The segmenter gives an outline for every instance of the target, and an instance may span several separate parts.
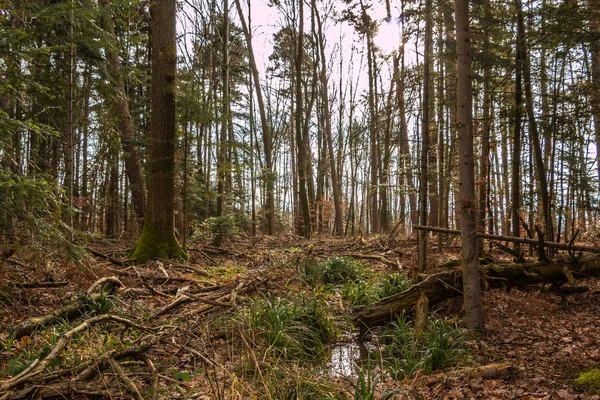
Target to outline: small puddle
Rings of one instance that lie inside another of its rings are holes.
[[[370,362],[375,359],[374,354],[375,347],[369,343],[361,342],[346,342],[342,343],[338,343],[330,349],[331,354],[327,369],[327,373],[332,377],[341,376],[355,378],[358,376],[357,370],[364,367]]]

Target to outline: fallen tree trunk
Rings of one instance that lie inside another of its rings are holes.
[[[600,277],[600,255],[585,255],[577,259],[569,258],[556,259],[550,264],[540,262],[524,264],[513,263],[489,264],[480,268],[484,288],[511,287],[520,287],[533,284],[544,283],[551,283],[561,285],[567,282],[573,283],[575,277]],[[356,318],[359,326],[363,328],[368,328],[386,323],[401,313],[412,311],[421,295],[425,294],[429,301],[430,306],[452,297],[462,296],[462,270],[453,270],[431,275],[419,283],[412,286],[403,292],[383,299],[376,304],[358,311]]]
[[[477,237],[491,240],[502,241],[525,244],[536,246],[540,245],[540,240],[530,238],[498,235],[483,233],[477,233]],[[561,250],[587,252],[600,254],[600,248],[588,246],[578,245],[570,243],[560,243],[548,241],[543,241],[544,248],[545,247],[555,248]],[[422,230],[441,233],[459,235],[461,231],[451,229],[423,226],[414,226],[414,230]]]
[[[57,321],[64,320],[70,320],[78,317],[85,313],[88,309],[88,305],[97,301],[101,297],[112,294],[115,289],[124,285],[116,278],[114,277],[107,277],[101,279],[93,284],[88,290],[87,295],[80,297],[76,300],[47,314],[37,317],[32,317],[9,329],[5,336],[10,337],[14,339],[18,339],[24,336],[30,336],[35,330],[51,324]],[[101,285],[103,286],[99,294],[95,294],[90,293]]]

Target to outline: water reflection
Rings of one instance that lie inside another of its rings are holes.
[[[331,354],[328,371],[328,374],[333,377],[341,376],[355,378],[357,377],[357,370],[362,369],[366,367],[375,360],[375,346],[369,343],[360,341],[362,342],[349,342],[336,344],[331,350]]]

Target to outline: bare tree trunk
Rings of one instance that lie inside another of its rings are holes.
[[[600,41],[597,39],[600,34],[600,2],[597,0],[588,0],[589,2],[590,15],[593,15],[592,20],[592,29],[596,36],[596,39],[591,41],[591,72],[592,84],[591,105],[594,122],[594,129],[596,144],[596,158],[598,181],[598,189],[600,192]]]
[[[422,124],[421,133],[422,137],[419,200],[419,224],[423,225],[427,225],[428,213],[428,191],[430,142],[429,138],[430,84],[433,21],[432,20],[432,0],[425,0],[425,7],[426,13],[425,32],[424,55],[423,68],[424,66],[423,81]],[[418,231],[418,267],[421,272],[426,271],[427,267],[427,232]]]
[[[521,52],[521,57],[523,68],[522,72],[523,74],[526,105],[528,115],[529,129],[534,152],[534,158],[543,212],[543,220],[545,224],[545,233],[549,241],[554,237],[553,230],[553,220],[551,212],[548,186],[547,182],[546,169],[544,163],[540,140],[534,108],[531,77],[528,52],[525,40],[525,32],[521,0],[516,0],[517,6],[517,14],[518,32],[521,32],[517,39],[521,41],[519,48]]]
[[[490,167],[490,146],[491,122],[490,113],[491,105],[490,94],[491,72],[491,66],[489,61],[484,60],[483,95],[482,147],[480,171],[479,190],[478,226],[480,232],[485,232],[486,220],[487,215],[486,211],[489,200],[488,186],[491,172]],[[490,40],[489,30],[484,26],[484,54],[489,54]],[[491,17],[490,0],[485,0],[484,7],[485,21],[491,21]],[[483,238],[479,243],[479,249],[483,252]]]
[[[144,215],[147,199],[142,168],[140,151],[135,143],[135,132],[129,108],[128,99],[126,93],[117,53],[113,50],[111,46],[107,46],[105,50],[107,66],[110,80],[112,84],[117,90],[116,98],[112,101],[112,112],[118,119],[121,144],[123,149],[125,166],[126,173],[128,177],[132,196],[132,200],[139,224],[141,225]],[[110,0],[99,0],[99,4],[104,10],[101,20],[101,26],[109,35],[114,36],[114,26],[110,10],[111,5]]]
[[[261,123],[262,131],[263,148],[265,160],[265,171],[263,172],[265,176],[265,189],[266,203],[265,207],[266,227],[266,233],[271,236],[274,232],[275,218],[274,220],[275,202],[274,192],[275,174],[273,169],[272,152],[272,139],[271,128],[268,123],[262,90],[260,83],[259,75],[254,53],[253,49],[251,33],[244,17],[241,7],[240,0],[235,0],[236,6],[248,48],[251,71],[252,73]]]
[[[223,7],[223,22],[224,30],[222,38],[222,49],[223,53],[222,66],[222,104],[221,127],[217,161],[217,216],[222,217],[224,213],[225,193],[225,184],[231,174],[230,167],[227,158],[229,143],[228,139],[229,135],[228,131],[229,125],[229,30],[230,32],[228,11],[229,9],[229,0],[224,0]]]
[[[437,109],[438,129],[437,147],[438,157],[437,181],[438,201],[438,209],[436,225],[441,226],[444,222],[445,187],[444,183],[445,179],[445,134],[445,120],[444,107],[446,102],[444,82],[445,78],[444,63],[441,61],[445,50],[444,45],[444,28],[443,24],[439,24],[438,31],[438,49],[440,62],[438,62],[438,105]],[[443,244],[445,237],[443,234],[437,234],[437,248],[440,253],[443,249]],[[439,12],[443,15],[442,4]]]
[[[521,186],[521,136],[522,94],[522,76],[523,64],[521,47],[523,41],[518,37],[524,33],[519,29],[517,29],[515,75],[515,105],[513,142],[512,163],[512,176],[511,181],[512,191],[512,204],[511,208],[512,218],[512,235],[516,237],[520,237],[520,222]],[[520,253],[520,246],[516,242],[513,247],[516,253]],[[516,8],[521,9],[519,0],[515,0]]]
[[[464,305],[466,326],[470,329],[483,330],[485,327],[479,275],[479,265],[476,234],[477,227],[476,220],[476,208],[473,145],[472,95],[471,58],[470,29],[469,24],[469,0],[455,0],[457,43],[457,116],[459,156],[459,173],[461,224]]]
[[[302,230],[302,235],[307,238],[311,236],[311,222],[307,189],[306,150],[303,138],[302,120],[303,112],[302,73],[302,61],[304,50],[303,40],[304,34],[303,27],[304,29],[304,11],[303,0],[299,0],[299,9],[297,51],[295,59],[296,63],[295,87],[296,101],[296,136],[297,158],[299,185],[299,200],[303,223]]]
[[[152,109],[151,126],[151,136],[149,142],[148,177],[148,205],[142,234],[129,256],[139,262],[144,262],[153,257],[164,259],[188,257],[180,246],[174,234],[174,201],[176,122],[175,86],[177,53],[176,48],[176,4],[171,0],[152,0],[151,5],[151,21],[152,67],[151,100]]]
[[[398,105],[398,110],[400,119],[399,140],[399,145],[402,162],[405,172],[408,189],[408,193],[410,212],[410,220],[413,226],[418,224],[417,200],[414,191],[414,184],[411,165],[411,156],[408,135],[408,131],[406,117],[406,108],[404,92],[404,74],[405,70],[404,53],[404,34],[403,34],[399,51],[400,55],[400,61],[396,57],[394,65],[395,70],[394,74],[397,80],[396,91],[396,101]]]
[[[341,202],[340,185],[338,179],[338,174],[334,152],[332,134],[331,114],[330,110],[326,63],[325,52],[325,37],[322,28],[322,22],[316,5],[316,1],[312,0],[312,6],[316,16],[318,31],[318,42],[321,66],[320,67],[320,77],[322,104],[323,114],[325,122],[325,138],[328,150],[332,188],[334,201],[335,215],[334,229],[337,236],[343,236],[343,216]]]
[[[372,34],[371,27],[372,23],[371,19],[366,12],[366,8],[361,0],[362,21],[365,31],[367,50],[368,76],[369,83],[368,96],[369,118],[370,161],[370,183],[369,194],[370,192],[371,227],[370,232],[376,235],[379,231],[378,198],[378,167],[377,134],[376,124],[377,122],[377,115],[375,103],[375,72],[372,47],[373,48]]]

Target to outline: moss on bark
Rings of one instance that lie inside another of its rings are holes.
[[[178,242],[173,231],[166,235],[153,227],[145,223],[142,233],[135,246],[129,254],[129,258],[135,260],[136,263],[142,263],[146,262],[150,259],[155,258],[166,260],[175,259],[182,259],[187,260],[188,256]]]

